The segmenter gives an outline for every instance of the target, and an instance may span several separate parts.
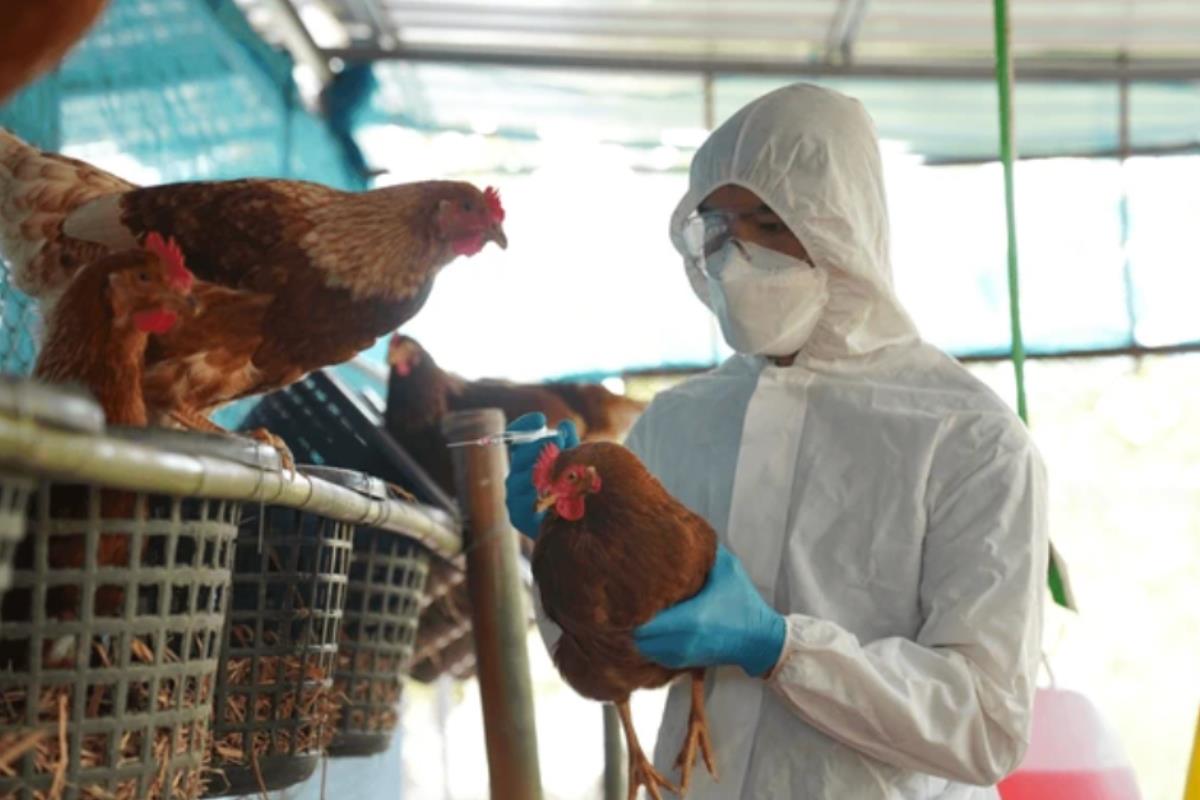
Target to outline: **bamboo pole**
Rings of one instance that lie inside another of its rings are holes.
[[[458,494],[463,509],[467,576],[484,721],[492,800],[541,800],[541,791],[534,710],[527,646],[527,613],[519,568],[517,534],[510,522],[506,511],[504,479],[507,469],[507,455],[503,446],[471,446],[456,449],[453,454]],[[442,425],[449,441],[474,440],[504,431],[504,416],[496,409],[451,414]]]

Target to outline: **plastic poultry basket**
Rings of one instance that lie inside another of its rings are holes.
[[[0,413],[15,419],[36,421],[39,425],[93,433],[100,431],[104,425],[103,411],[81,391],[49,387],[27,379],[0,375]],[[25,534],[27,505],[35,486],[34,477],[11,470],[0,470],[0,598],[10,584],[12,563],[18,546]]]
[[[21,800],[46,797],[195,798],[205,782],[213,691],[230,574],[229,564],[240,510],[239,503],[151,495],[44,481],[39,483],[29,514],[30,535],[18,550],[12,584],[3,601],[4,624],[0,632],[0,717],[0,796]]]
[[[281,789],[307,779],[313,772],[333,732],[332,724],[336,706],[332,683],[355,525],[291,508],[266,505],[259,514],[248,510],[237,536],[230,607],[223,636],[223,648],[216,690],[217,715],[214,722],[213,765],[224,774],[210,782],[210,795],[241,794]]]
[[[456,607],[451,596],[447,595],[426,608],[421,615],[419,642],[414,655],[410,674],[415,680],[429,684],[444,675],[457,679],[465,679],[474,676],[475,655],[471,621],[467,611]]]
[[[364,756],[386,751],[398,720],[397,709],[405,671],[414,650],[420,607],[430,563],[430,552],[408,536],[380,529],[362,528],[356,531],[333,686],[340,702],[336,733],[329,750],[335,756]],[[386,497],[386,488],[380,480],[341,470],[311,469],[310,473],[379,498]]]
[[[452,562],[435,560],[431,564],[426,590],[426,602],[421,612],[417,643],[409,672],[409,676],[421,683],[431,683],[443,675],[462,680],[475,675],[475,659],[470,600],[463,568]],[[527,591],[532,591],[532,573],[529,563],[533,543],[525,537],[520,537],[521,579]]]
[[[328,370],[313,372],[304,379],[265,397],[252,409],[242,424],[243,429],[263,427],[283,438],[299,462],[349,469],[379,477],[410,492],[419,502],[445,510],[453,516],[458,514],[457,505],[381,427],[382,420],[379,414]]]

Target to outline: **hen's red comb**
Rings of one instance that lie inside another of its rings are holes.
[[[498,190],[493,187],[487,187],[484,193],[485,201],[488,207],[492,223],[498,224],[503,222],[505,218],[505,212],[501,202]]]
[[[173,238],[165,240],[158,232],[152,232],[147,235],[144,244],[144,249],[158,257],[167,266],[169,279],[180,291],[190,291],[193,285],[194,277],[186,267],[181,249]]]
[[[541,494],[549,492],[551,485],[552,472],[560,452],[559,447],[555,444],[551,443],[542,450],[535,464],[532,476],[533,487]]]

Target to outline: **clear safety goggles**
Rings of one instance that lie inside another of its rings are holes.
[[[762,212],[754,211],[741,212],[713,211],[695,211],[685,220],[682,231],[685,248],[688,255],[700,261],[717,251],[733,238],[739,220],[756,218]]]
[[[701,211],[697,210],[687,217],[683,226],[683,240],[688,255],[697,259],[716,252],[731,239],[737,238],[737,231],[770,224],[776,226],[782,225],[778,217],[765,208],[734,212],[721,210]]]
[[[687,255],[694,260],[703,273],[713,278],[719,278],[721,270],[718,264],[712,264],[709,258],[731,241],[740,247],[740,239],[737,233],[743,222],[751,224],[763,222],[764,212],[758,209],[741,212],[716,211],[694,212],[688,217],[683,227],[683,241]],[[779,224],[773,214],[768,217],[772,224]]]

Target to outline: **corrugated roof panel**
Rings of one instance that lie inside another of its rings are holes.
[[[1104,2],[1041,2],[1033,0],[1013,0],[1010,5],[1012,47],[1017,54],[1113,56],[1123,51],[1135,56],[1195,56],[1200,38],[1200,3],[1145,0],[1108,0]],[[864,59],[881,47],[905,47],[916,58],[935,56],[942,50],[961,50],[977,55],[991,52],[993,31],[991,3],[964,3],[958,0],[872,0],[861,30],[856,52]]]
[[[661,144],[664,129],[703,126],[703,98],[700,80],[694,76],[642,75],[590,71],[495,68],[427,64],[417,65],[381,64],[375,68],[382,87],[373,105],[380,116],[424,128],[487,132],[500,131],[522,139],[569,129],[582,130],[593,140],[648,145]]]
[[[702,138],[705,121],[703,81],[697,76],[424,64],[381,63],[375,68],[381,85],[365,123],[393,122],[424,130],[493,134],[521,141],[569,133],[589,140],[648,148],[667,146],[687,149]],[[982,81],[893,80],[837,78],[816,81],[861,99],[876,121],[882,137],[901,144],[910,151],[933,161],[982,160],[996,157],[998,149],[996,89]],[[1118,151],[1120,90],[1115,83],[1018,83],[1014,92],[1018,151],[1027,156],[1104,154]],[[1134,84],[1131,91],[1133,148],[1185,148],[1200,143],[1200,84]],[[751,100],[795,79],[777,76],[727,76],[714,80],[714,119],[719,123]],[[664,158],[660,162],[673,166],[681,162]]]
[[[931,60],[988,59],[992,45],[991,4],[957,0],[757,0],[735,3],[689,0],[335,0],[293,0],[303,13],[307,7],[321,6],[363,36],[356,43],[370,45],[371,26],[386,27],[402,46],[472,46],[519,50],[560,50],[576,54],[621,52],[668,53],[740,58],[791,57],[841,58],[841,44],[849,41],[858,60],[878,58],[905,63],[927,63]],[[1190,0],[1099,0],[1076,1],[1011,0],[1013,47],[1019,55],[1116,57],[1122,51],[1138,58],[1195,57],[1200,39],[1200,4]],[[250,7],[264,0],[238,0]]]
[[[495,131],[521,141],[553,128],[586,128],[591,139],[652,148],[664,144],[662,132],[705,125],[701,72],[647,72],[637,59],[679,60],[698,68],[714,60],[743,70],[715,72],[714,111],[717,122],[765,91],[801,76],[751,74],[760,64],[799,65],[797,73],[847,62],[872,74],[815,79],[864,99],[885,137],[904,143],[911,151],[939,160],[984,159],[996,156],[996,96],[990,81],[993,30],[990,3],[953,0],[749,0],[735,4],[702,0],[292,0],[317,40],[342,39],[382,56],[392,51],[377,46],[386,39],[436,61],[380,61],[375,71],[382,84],[368,122],[392,121],[424,130]],[[1195,0],[1012,0],[1013,44],[1018,52],[1016,98],[1018,148],[1025,155],[1101,153],[1118,150],[1119,87],[1114,72],[1121,51],[1139,64],[1172,62],[1172,77],[1195,65],[1197,82],[1134,83],[1131,128],[1134,148],[1184,148],[1200,144],[1200,4]],[[1028,59],[1037,57],[1085,70],[1104,68],[1108,79],[1076,83],[1023,80]],[[453,63],[455,58],[521,62],[521,53],[550,68]],[[258,19],[268,0],[237,0]],[[628,61],[631,66],[602,70],[586,59]],[[557,58],[581,59],[591,70],[558,66]]]

